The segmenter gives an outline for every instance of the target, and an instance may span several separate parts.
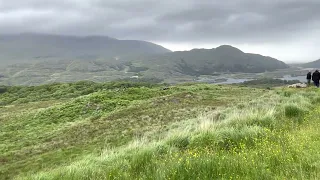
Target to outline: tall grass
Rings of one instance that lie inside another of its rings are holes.
[[[18,174],[23,175],[29,172],[35,173],[44,170],[48,171],[80,160],[85,156],[95,157],[106,148],[118,148],[125,145],[134,139],[143,137],[149,139],[148,142],[170,136],[180,131],[189,134],[197,129],[198,118],[196,118],[199,111],[205,113],[220,107],[224,107],[228,104],[235,104],[260,96],[267,91],[255,89],[226,86],[216,86],[200,84],[190,85],[178,85],[164,90],[158,86],[153,87],[129,85],[129,88],[101,84],[91,84],[97,86],[98,92],[78,96],[83,89],[90,88],[84,85],[70,84],[49,85],[50,92],[62,91],[61,95],[56,96],[41,87],[14,87],[9,91],[0,95],[0,100],[9,98],[8,105],[0,105],[0,121],[1,125],[0,138],[0,179],[11,178]],[[76,97],[68,100],[69,95],[74,95],[68,91],[73,88],[80,90],[75,92]],[[21,97],[29,100],[25,102],[15,101],[22,88]],[[105,89],[99,90],[100,86]]]
[[[17,179],[145,179],[315,179],[319,179],[320,162],[315,158],[320,157],[319,152],[308,150],[305,146],[315,149],[319,148],[320,139],[309,139],[320,134],[316,126],[320,123],[313,120],[313,114],[320,115],[320,107],[311,112],[314,103],[318,103],[319,96],[318,92],[308,91],[301,92],[297,91],[279,90],[254,101],[234,105],[224,109],[218,109],[200,114],[197,118],[181,123],[179,127],[170,131],[166,137],[157,141],[145,139],[132,143],[128,146],[106,151],[99,156],[89,156],[81,161],[76,162],[71,165],[25,177],[17,177]],[[312,133],[306,137],[305,132]]]

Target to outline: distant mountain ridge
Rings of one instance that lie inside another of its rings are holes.
[[[120,40],[104,36],[83,36],[85,37],[78,36],[56,35],[28,33],[21,33],[23,34],[3,35],[0,36],[0,56],[1,60],[13,60],[17,62],[24,62],[27,60],[38,59],[40,58],[45,59],[49,58],[58,59],[68,58],[79,59],[90,59],[102,57],[113,57],[129,55],[152,54],[171,52],[171,51],[159,45],[145,41],[131,40]]]
[[[305,68],[320,68],[320,58],[319,60],[314,61],[307,63],[299,65]]]
[[[283,62],[271,57],[255,54],[245,53],[238,49],[229,45],[223,45],[216,48],[210,49],[195,49],[188,51],[180,51],[162,54],[148,56],[144,57],[140,57],[137,64],[143,64],[149,68],[156,67],[169,68],[180,73],[188,75],[208,75],[212,74],[216,72],[239,72],[258,73],[268,71],[273,71],[279,69],[284,69],[290,67]]]
[[[34,34],[21,34],[19,35],[5,35],[0,37],[0,57],[2,68],[0,74],[0,84],[11,85],[33,85],[56,82],[69,82],[87,80],[101,82],[116,80],[126,78],[155,78],[163,80],[165,82],[178,82],[195,79],[202,75],[214,75],[228,73],[261,73],[267,71],[273,71],[290,67],[283,62],[271,57],[254,54],[246,53],[230,45],[223,45],[216,48],[208,49],[195,49],[188,51],[179,51],[173,52],[161,46],[149,42],[133,40],[119,40],[105,36],[85,36],[87,37]],[[9,61],[12,65],[2,65]]]

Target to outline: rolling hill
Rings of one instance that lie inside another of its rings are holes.
[[[227,45],[220,46],[212,49],[195,49],[188,51],[181,51],[173,52],[158,45],[148,42],[132,40],[118,40],[110,37],[94,36],[82,37],[34,34],[22,34],[20,35],[8,35],[0,37],[0,59],[3,67],[0,71],[0,84],[9,85],[35,85],[56,82],[71,82],[83,80],[88,80],[98,82],[102,82],[134,77],[153,78],[164,79],[169,83],[173,82],[188,81],[202,75],[213,75],[219,73],[258,73],[283,69],[289,67],[285,63],[273,58],[256,54],[245,53],[234,47]]]
[[[320,68],[320,59],[318,60],[303,64],[299,65],[302,67],[309,68]]]
[[[1,63],[7,64],[11,62],[26,62],[34,60],[57,59],[57,60],[66,59],[80,59],[89,60],[96,59],[100,57],[118,57],[128,55],[151,54],[170,52],[171,51],[155,44],[149,42],[134,40],[120,40],[104,36],[90,36],[82,37],[74,36],[52,35],[42,34],[22,33],[24,34],[6,35],[2,35],[0,38],[0,55]]]
[[[284,69],[289,67],[283,62],[273,58],[256,54],[245,53],[238,49],[234,47],[228,45],[224,45],[216,48],[210,49],[194,49],[190,51],[181,51],[169,53],[155,55],[142,57],[135,63],[141,64],[151,69],[156,68],[153,70],[161,68],[166,69],[170,69],[174,72],[178,72],[183,74],[195,76],[202,75],[209,75],[213,74],[217,72],[237,72],[254,73],[258,73],[268,71],[273,71],[279,69]]]

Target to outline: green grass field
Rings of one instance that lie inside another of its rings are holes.
[[[320,93],[316,88],[300,89],[275,88],[271,90],[232,86],[223,86],[203,84],[183,84],[164,89],[164,85],[116,82],[102,84],[89,82],[80,82],[76,83],[44,85],[32,87],[0,87],[0,104],[0,179],[159,179],[319,179],[320,161],[320,133],[319,129],[320,121]]]

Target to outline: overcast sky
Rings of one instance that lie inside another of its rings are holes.
[[[298,61],[312,61],[320,58],[320,48],[319,44],[320,36],[320,0],[0,0],[0,34],[7,33],[35,32],[74,35],[105,35],[121,39],[135,39],[151,41],[162,45],[172,50],[188,50],[194,48],[212,48],[224,44],[229,44],[237,47],[246,52],[258,53],[271,56],[287,62]]]

